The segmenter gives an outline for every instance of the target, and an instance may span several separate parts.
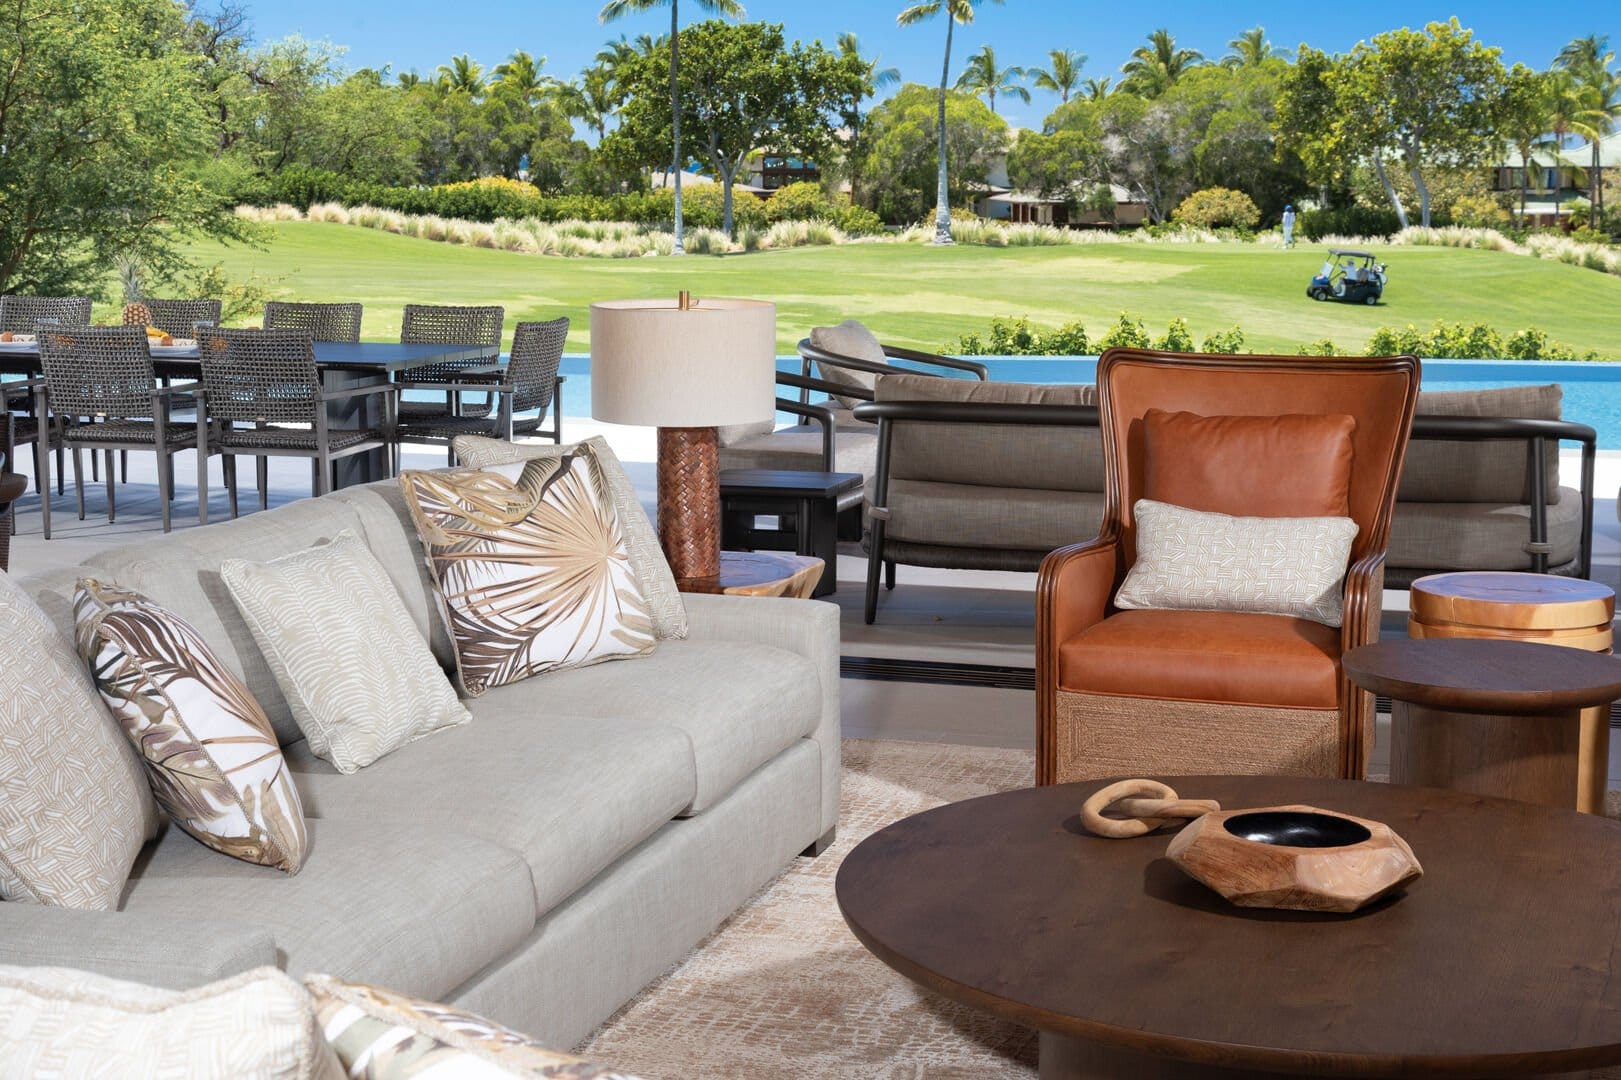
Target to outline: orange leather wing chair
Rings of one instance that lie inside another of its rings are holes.
[[[1343,676],[1340,657],[1378,635],[1387,536],[1419,384],[1417,359],[1185,355],[1114,349],[1100,357],[1098,379],[1106,485],[1104,519],[1097,539],[1053,551],[1041,565],[1037,601],[1038,784],[1117,776],[1256,773],[1362,777],[1372,745],[1373,697]],[[1344,616],[1340,628],[1285,615],[1189,610],[1117,610],[1112,600],[1135,559],[1134,507],[1140,498],[1243,517],[1349,516],[1358,526],[1344,580]]]

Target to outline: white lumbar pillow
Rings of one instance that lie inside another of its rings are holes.
[[[1241,517],[1198,511],[1142,498],[1135,503],[1136,560],[1113,600],[1116,608],[1198,610],[1277,614],[1306,619],[1336,628],[1343,619],[1343,581],[1352,544],[1360,528],[1353,519],[1342,517],[1273,518]]]

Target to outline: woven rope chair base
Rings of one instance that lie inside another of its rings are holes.
[[[1340,771],[1340,711],[1250,706],[1126,697],[1059,690],[1057,694],[1055,753],[1057,783],[1114,777],[1201,774],[1240,775],[1262,774],[1337,777]]]

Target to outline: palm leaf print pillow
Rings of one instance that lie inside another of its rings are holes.
[[[437,596],[454,643],[461,686],[469,696],[553,670],[645,654],[656,645],[649,606],[629,557],[619,519],[593,453],[583,447],[561,456],[481,469],[401,472],[401,482],[437,588]]]
[[[239,677],[221,663],[189,623],[137,593],[89,579],[79,580],[74,603],[77,643],[103,701],[140,754],[157,802],[181,828],[210,848],[239,859],[296,873],[305,855],[307,840],[302,804],[267,716]]]

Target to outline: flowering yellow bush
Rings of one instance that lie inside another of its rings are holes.
[[[528,182],[504,177],[483,177],[472,180],[439,185],[439,190],[452,191],[464,190],[498,192],[526,199],[537,199],[542,196],[538,188]]]

